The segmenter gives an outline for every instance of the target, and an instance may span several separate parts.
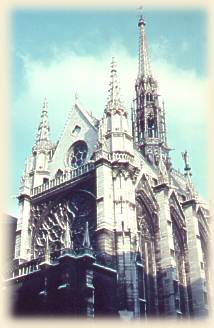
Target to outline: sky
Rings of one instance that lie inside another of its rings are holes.
[[[25,159],[29,155],[34,144],[44,98],[48,99],[50,128],[52,141],[57,142],[62,132],[69,113],[74,103],[75,94],[78,94],[80,103],[97,118],[102,117],[107,99],[107,94],[110,78],[110,65],[112,56],[116,58],[121,91],[121,97],[129,113],[134,95],[134,87],[138,66],[138,12],[135,8],[127,10],[28,10],[14,10],[10,16],[10,60],[11,66],[10,87],[11,91],[10,114],[10,193],[6,212],[12,215],[18,216],[17,196],[19,192],[19,185],[24,166]],[[168,145],[172,148],[171,155],[173,166],[183,172],[184,164],[180,152],[188,150],[192,169],[192,178],[197,190],[204,199],[208,199],[207,115],[208,111],[207,92],[208,87],[207,56],[208,47],[207,40],[207,12],[202,10],[178,10],[154,9],[150,10],[146,8],[143,13],[146,23],[146,34],[153,76],[157,79],[159,86],[159,92],[165,104]]]

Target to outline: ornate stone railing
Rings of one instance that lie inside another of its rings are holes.
[[[185,182],[185,178],[183,174],[178,170],[174,168],[172,168],[172,173],[173,173],[179,177],[179,178],[183,180],[183,182]]]
[[[133,162],[134,157],[132,156],[127,152],[116,151],[112,153],[111,152],[108,156],[108,159],[112,161],[128,161]]]
[[[18,263],[12,267],[8,277],[9,279],[14,278],[20,277],[26,275],[27,275],[34,272],[39,270],[39,264],[41,261],[41,259],[35,259],[33,260],[19,264]]]
[[[69,172],[66,172],[60,176],[53,179],[39,186],[32,189],[31,192],[31,196],[35,196],[43,192],[53,188],[80,176],[84,174],[93,170],[94,170],[95,167],[93,162],[90,162],[78,168],[74,169]]]

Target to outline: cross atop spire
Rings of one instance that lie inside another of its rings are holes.
[[[116,63],[114,57],[112,57],[111,68],[110,83],[110,87],[108,91],[109,92],[108,97],[108,99],[106,107],[106,111],[118,110],[122,110],[124,109],[124,105],[123,107],[120,97],[120,90],[118,81]]]
[[[138,70],[138,74],[139,78],[142,77],[148,77],[152,75],[151,72],[150,62],[149,59],[148,50],[146,42],[145,31],[145,26],[146,24],[142,14],[142,7],[140,7],[141,12],[138,24],[139,30],[139,55]]]
[[[42,111],[40,121],[36,138],[36,144],[37,148],[39,147],[43,147],[49,145],[49,132],[50,130],[48,120],[48,105],[47,98],[45,97],[42,108]]]

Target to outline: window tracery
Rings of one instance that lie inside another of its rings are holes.
[[[143,294],[139,297],[143,299],[144,304],[141,304],[141,315],[151,315],[157,312],[156,304],[157,288],[156,273],[157,267],[155,249],[156,249],[155,240],[155,228],[153,220],[152,215],[148,210],[144,203],[138,199],[137,206],[138,227],[139,233],[139,239],[140,249],[142,261],[143,266],[141,270],[141,273],[138,278],[141,285],[143,280],[143,286],[139,287]]]
[[[65,247],[65,234],[67,221],[68,221],[71,233],[72,243],[75,250],[81,248],[85,229],[85,223],[89,221],[89,233],[92,235],[95,229],[96,217],[95,199],[92,194],[85,191],[78,191],[72,193],[67,197],[61,199],[55,202],[45,203],[46,202],[33,206],[31,212],[31,228],[32,242],[31,249],[33,257],[35,258],[44,256],[45,250],[46,240],[48,237],[50,252],[57,255],[58,252]]]
[[[70,164],[73,168],[77,168],[83,165],[86,161],[88,150],[87,144],[83,141],[76,141],[72,146],[69,152],[70,153],[69,158],[69,166]]]
[[[175,216],[175,210],[171,208],[172,228],[173,239],[174,245],[174,255],[176,267],[176,276],[174,281],[174,285],[175,307],[179,314],[185,315],[188,311],[187,294],[187,287],[186,264],[186,248],[187,250],[185,232],[180,224],[182,219],[176,217],[180,215],[177,212]]]

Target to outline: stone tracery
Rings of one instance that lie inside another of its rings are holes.
[[[73,193],[68,197],[62,198],[54,203],[50,202],[49,207],[47,204],[43,203],[33,206],[31,211],[32,215],[31,220],[31,224],[32,248],[34,257],[44,256],[46,240],[47,237],[49,241],[50,252],[54,253],[58,252],[65,247],[65,238],[64,238],[67,220],[69,223],[70,229],[72,232],[72,236],[74,244],[74,249],[77,249],[81,247],[85,226],[85,222],[89,221],[89,231],[93,231],[95,228],[95,202],[91,194],[83,191],[76,192],[78,193]]]

